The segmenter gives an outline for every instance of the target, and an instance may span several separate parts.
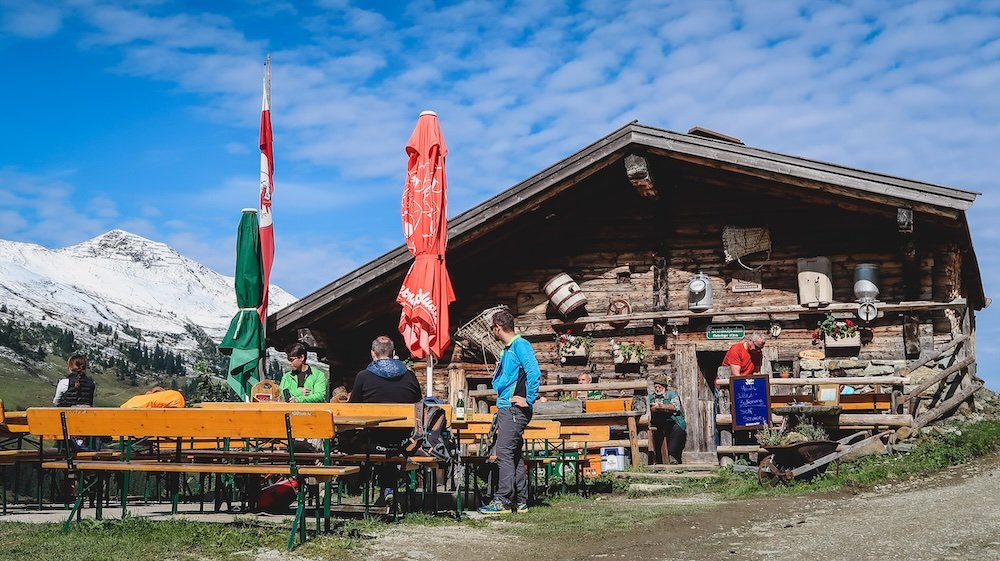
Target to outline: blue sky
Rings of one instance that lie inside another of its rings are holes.
[[[255,205],[259,163],[256,147],[263,56],[273,55],[272,116],[275,133],[275,218],[278,254],[273,281],[300,297],[402,242],[398,207],[406,164],[403,147],[421,109],[437,110],[449,145],[450,215],[461,212],[634,119],[679,132],[697,124],[735,136],[753,146],[983,192],[969,215],[988,296],[1000,286],[1000,261],[994,248],[1000,240],[1000,157],[1000,2],[755,2],[671,1],[353,3],[345,0],[180,2],[147,0],[129,2],[0,0],[0,54],[4,63],[0,101],[5,109],[0,162],[0,238],[62,247],[118,227],[161,241],[229,275],[239,209]],[[979,372],[999,389],[1000,316],[990,309],[979,314]]]

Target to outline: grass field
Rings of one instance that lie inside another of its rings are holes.
[[[53,355],[49,355],[46,360],[32,363],[28,366],[14,362],[5,357],[0,357],[0,396],[6,410],[22,410],[29,407],[44,406],[51,406],[57,381],[66,376],[67,368],[65,361]],[[93,372],[97,389],[95,397],[95,406],[117,406],[136,394],[142,393],[149,387],[141,385],[133,388],[128,382],[116,378],[114,371]]]

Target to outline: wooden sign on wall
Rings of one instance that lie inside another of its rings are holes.
[[[762,291],[762,280],[760,271],[735,271],[729,287],[731,292],[735,293],[758,292]]]

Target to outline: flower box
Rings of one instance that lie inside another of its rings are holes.
[[[567,346],[561,346],[559,352],[561,357],[585,357],[589,355],[587,347],[581,346],[571,347]]]
[[[638,364],[642,362],[642,359],[635,355],[631,355],[627,358],[619,354],[619,355],[614,356],[614,364]]]
[[[562,364],[570,364],[575,365],[586,364],[589,360],[589,355],[590,351],[593,346],[593,337],[588,335],[573,335],[571,330],[556,336],[559,357]]]
[[[841,348],[860,347],[861,345],[860,333],[857,332],[852,335],[847,337],[835,338],[831,336],[824,336],[824,345],[828,348]]]

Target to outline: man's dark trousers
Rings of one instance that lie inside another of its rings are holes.
[[[526,410],[516,407],[498,409],[498,430],[495,448],[499,470],[499,475],[497,496],[506,507],[516,507],[516,503],[527,503],[527,474],[523,456],[524,430],[531,417],[531,409]]]

